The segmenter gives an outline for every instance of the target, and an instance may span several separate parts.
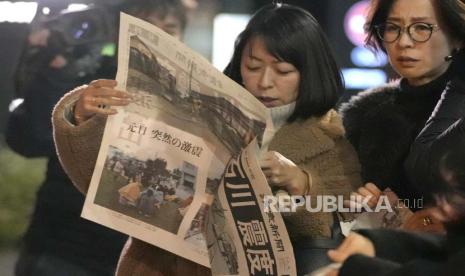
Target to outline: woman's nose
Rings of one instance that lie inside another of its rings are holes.
[[[413,46],[414,42],[410,35],[409,34],[407,30],[405,30],[400,33],[400,36],[398,40],[398,45],[402,47],[409,47]]]
[[[266,89],[271,87],[273,82],[273,73],[271,69],[269,68],[265,68],[262,72],[260,76],[259,83],[260,88]]]

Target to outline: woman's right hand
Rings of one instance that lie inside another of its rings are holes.
[[[349,208],[358,210],[362,210],[366,207],[373,209],[377,206],[379,200],[383,193],[374,183],[369,182],[363,186],[358,188],[357,192],[352,192],[351,195],[350,200],[344,200],[344,206]]]
[[[115,80],[102,79],[93,81],[87,86],[81,89],[82,92],[74,108],[74,118],[77,125],[78,125],[88,120],[96,114],[109,115],[115,114],[118,112],[111,106],[125,106],[129,104],[132,98],[131,95],[125,92],[114,89],[118,83]]]
[[[333,261],[337,263],[342,263],[349,257],[354,254],[362,254],[371,257],[375,257],[375,248],[373,243],[367,238],[355,232],[351,232],[344,240],[340,246],[336,249],[327,251],[327,256]]]

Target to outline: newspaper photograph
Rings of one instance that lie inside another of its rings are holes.
[[[214,270],[223,275],[295,275],[295,266],[292,248],[284,223],[280,215],[263,213],[263,195],[272,193],[257,162],[257,152],[263,138],[273,132],[271,120],[267,108],[242,87],[222,74],[204,58],[153,25],[121,13],[118,53],[117,89],[127,91],[133,98],[132,103],[125,107],[118,108],[118,114],[108,118],[96,164],[82,213],[83,217],[152,244],[207,267],[215,266]],[[246,178],[249,191],[229,196],[231,173],[240,173]],[[244,205],[239,209],[231,208],[232,201],[246,195],[254,205]]]

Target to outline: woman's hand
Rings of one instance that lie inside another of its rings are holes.
[[[368,183],[358,189],[357,192],[352,192],[351,195],[350,200],[346,200],[344,205],[352,209],[363,210],[364,204],[361,203],[366,201],[366,205],[373,210],[377,205],[379,200],[383,193],[374,183]]]
[[[445,233],[446,231],[442,222],[439,220],[437,215],[438,211],[436,207],[432,208],[429,208],[418,211],[408,218],[402,226],[402,229],[409,231],[416,231],[432,233]]]
[[[261,167],[270,185],[274,186],[281,187],[286,190],[292,195],[303,195],[309,191],[311,183],[309,183],[309,177],[306,173],[290,160],[285,157],[279,153],[274,151],[271,151],[266,153],[263,157],[260,162]]]
[[[131,100],[131,96],[126,92],[115,90],[117,83],[115,80],[100,79],[93,81],[86,87],[82,89],[82,93],[74,108],[74,115],[75,121],[78,125],[89,119],[96,114],[111,115],[117,113],[116,109],[111,108],[111,106],[125,106],[129,104]]]
[[[336,249],[328,251],[328,257],[333,261],[338,263],[342,263],[350,256],[356,254],[362,254],[371,257],[375,257],[375,249],[373,244],[370,240],[363,236],[352,231],[345,239],[341,245]]]

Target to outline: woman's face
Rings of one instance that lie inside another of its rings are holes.
[[[404,28],[397,40],[390,43],[385,42],[383,44],[387,51],[390,62],[396,72],[407,79],[411,85],[421,85],[429,82],[438,77],[446,71],[450,63],[444,60],[446,56],[450,55],[454,47],[453,43],[446,33],[446,31],[437,18],[433,3],[434,0],[397,0],[394,4],[388,16],[386,23],[392,23]],[[420,22],[437,25],[434,29],[430,39],[425,42],[416,42],[412,40],[405,29],[405,27],[416,22]]]
[[[242,53],[240,70],[245,88],[264,104],[268,108],[280,106],[294,102],[297,99],[300,80],[300,72],[290,63],[278,60],[277,58],[269,53],[263,41],[260,37],[256,37],[249,40]]]

